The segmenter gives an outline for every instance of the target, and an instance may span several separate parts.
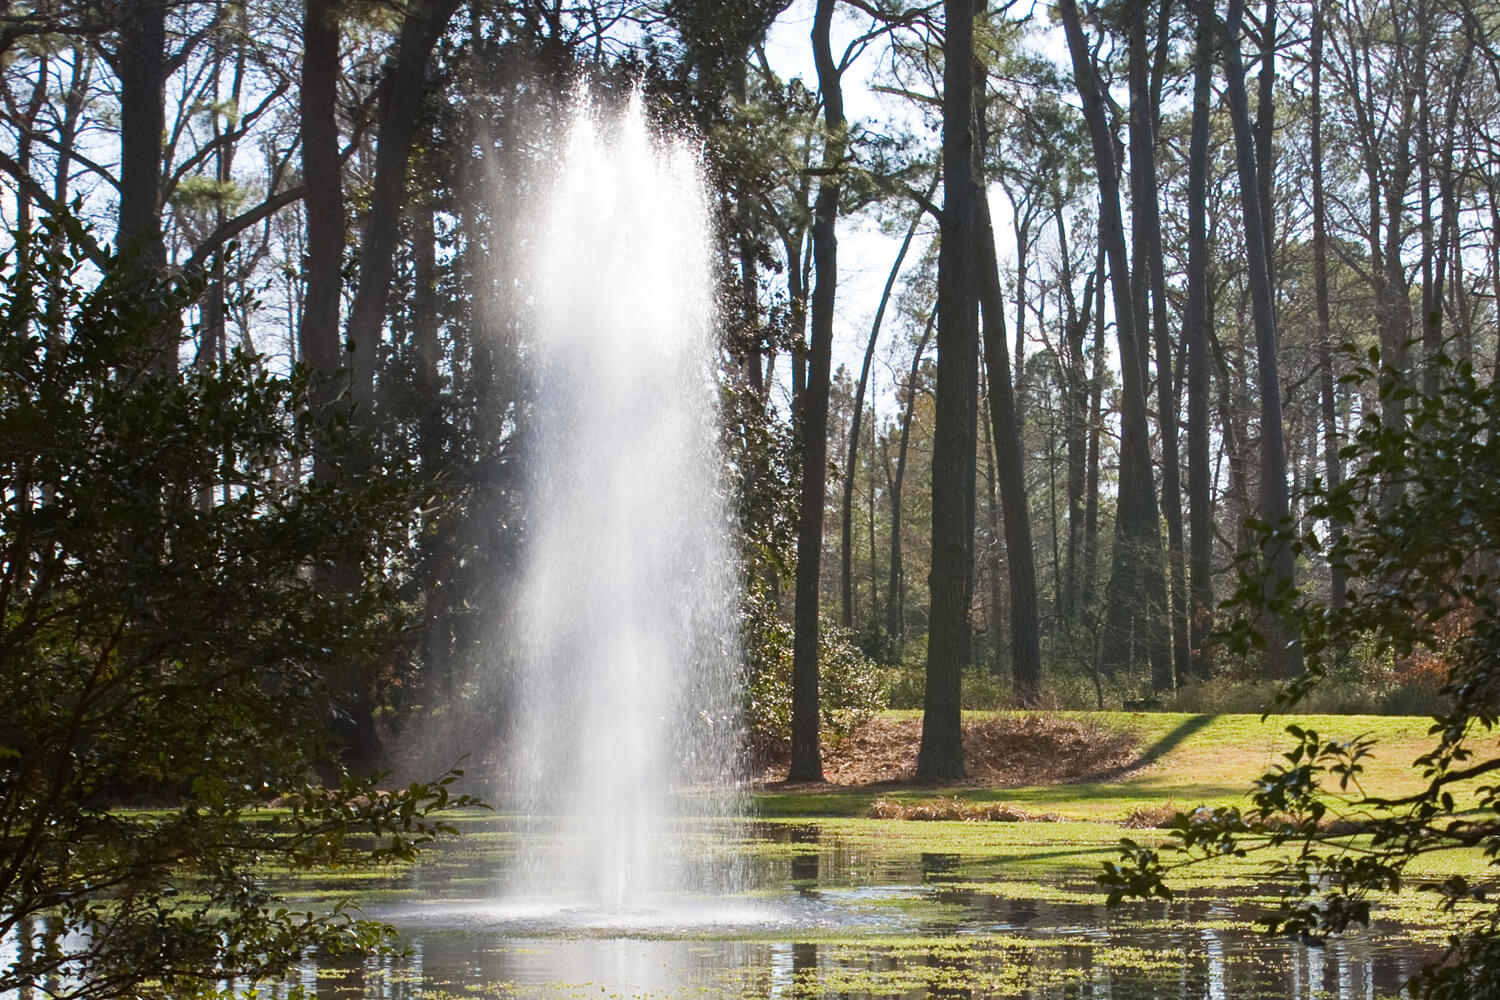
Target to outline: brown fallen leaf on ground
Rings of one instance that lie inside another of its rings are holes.
[[[999,714],[985,719],[965,722],[962,734],[967,781],[958,784],[991,787],[1017,787],[1041,784],[1076,782],[1105,777],[1117,778],[1138,766],[1138,739],[1131,733],[1107,729],[1082,720],[1038,714]],[[876,717],[857,729],[836,746],[824,749],[824,776],[829,783],[852,786],[872,786],[913,783],[921,732],[921,718]],[[784,781],[788,764],[783,750],[760,769],[759,782],[768,784]]]

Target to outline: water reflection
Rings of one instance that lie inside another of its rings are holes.
[[[949,853],[936,853],[924,852],[919,855],[923,883],[933,883],[955,880],[954,875],[961,860],[960,855]]]
[[[415,1000],[446,995],[504,996],[506,1000],[736,997],[754,1000],[789,998],[1022,998],[1032,1000],[1363,1000],[1395,995],[1425,957],[1398,925],[1377,923],[1370,932],[1315,947],[1265,937],[1248,927],[1257,912],[1251,890],[1202,894],[1115,911],[1103,907],[1097,894],[978,875],[975,859],[947,852],[881,856],[815,826],[771,825],[761,843],[776,849],[750,852],[748,896],[726,902],[684,901],[647,914],[499,914],[493,903],[442,903],[440,885],[434,902],[381,908],[370,914],[401,926],[412,949],[405,959],[347,967],[309,967],[304,983],[318,996],[351,1000]]]
[[[353,967],[326,966],[303,981],[317,997],[377,1000],[411,1000],[434,992],[530,998],[635,997],[659,1000],[708,996],[744,997],[748,1000],[834,996],[856,1000],[879,997],[936,998],[1014,997],[1029,1000],[1268,1000],[1272,998],[1364,1000],[1393,995],[1415,968],[1412,961],[1382,962],[1362,948],[1238,950],[1241,944],[1213,932],[1199,932],[1199,947],[1190,952],[1136,945],[1122,952],[1107,944],[985,943],[985,939],[920,948],[905,944],[849,944],[808,941],[769,942],[549,939],[476,940],[468,935],[425,934],[415,938],[408,958]]]

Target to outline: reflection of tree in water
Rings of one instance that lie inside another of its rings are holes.
[[[35,1000],[36,996],[53,997],[64,995],[66,974],[70,967],[65,956],[67,952],[65,937],[63,920],[57,913],[47,913],[40,916],[22,916],[17,918],[13,929],[0,939],[0,949],[14,949],[9,957],[11,965],[2,971],[8,972],[18,984],[13,996],[18,1000]],[[82,931],[76,931],[77,938],[86,941]]]
[[[549,989],[559,981],[607,984],[613,990],[651,988],[650,996],[684,1000],[689,986],[735,973],[743,987],[729,995],[779,1000],[834,996],[835,983],[857,984],[868,974],[871,991],[846,994],[853,1000],[897,995],[872,988],[923,983],[902,999],[992,997],[1013,1000],[1362,1000],[1399,995],[1400,986],[1422,961],[1396,924],[1379,922],[1369,935],[1331,941],[1321,948],[1264,936],[1248,926],[1265,887],[1248,883],[1179,895],[1176,899],[1107,909],[1093,891],[1055,882],[1043,893],[1020,871],[1015,887],[1001,881],[978,885],[973,860],[942,851],[873,856],[815,824],[767,824],[765,839],[786,846],[762,856],[777,890],[832,905],[842,896],[828,887],[925,886],[901,929],[915,937],[958,939],[916,950],[871,939],[858,943],[775,942],[730,949],[705,943],[559,940],[521,945],[475,935],[417,935],[417,955],[384,977],[381,968],[328,965],[346,973],[345,978],[307,983],[320,998],[414,1000],[446,982],[513,984],[523,1000],[555,996]],[[44,926],[38,920],[33,948],[43,948]],[[405,980],[394,974],[404,968],[417,974]],[[31,1000],[44,996],[39,983]]]
[[[793,980],[797,983],[810,983],[816,981],[818,970],[818,960],[817,947],[816,943],[794,943],[792,950],[792,962]]]
[[[366,997],[365,967],[362,959],[330,959],[324,963],[316,978],[315,995],[321,1000],[348,1000],[352,997]]]
[[[1017,928],[1024,928],[1039,917],[1039,907],[1034,899],[1011,898],[1004,901],[1005,919],[1010,926]]]
[[[817,826],[793,827],[789,838],[791,843],[799,845],[813,845],[811,850],[799,850],[791,855],[791,881],[802,898],[812,898],[817,895],[818,883],[820,876],[820,851],[821,831]]]
[[[960,856],[952,853],[932,853],[924,852],[919,856],[923,883],[953,881],[955,872],[960,862]]]

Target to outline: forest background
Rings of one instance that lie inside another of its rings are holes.
[[[45,241],[34,315],[14,328],[46,342],[67,290],[111,274],[192,286],[160,307],[161,345],[146,367],[184,379],[239,363],[265,375],[317,374],[303,416],[357,433],[353,453],[314,449],[262,464],[266,502],[289,483],[346,486],[387,470],[417,484],[402,533],[370,532],[375,559],[332,559],[327,588],[377,584],[391,600],[385,644],[321,665],[350,757],[375,761],[410,734],[455,730],[445,720],[524,711],[508,697],[506,608],[527,534],[525,453],[530,399],[525,311],[506,264],[528,244],[518,225],[580,79],[621,101],[638,89],[663,128],[701,137],[718,220],[723,435],[744,563],[748,718],[770,746],[790,741],[794,777],[817,777],[819,736],[880,705],[925,708],[923,774],[957,776],[959,706],[1172,703],[1179,707],[1256,708],[1301,667],[1298,645],[1268,612],[1264,648],[1246,656],[1210,642],[1218,601],[1255,580],[1272,596],[1293,584],[1338,608],[1351,584],[1330,551],[1342,523],[1314,512],[1305,487],[1349,478],[1341,451],[1365,422],[1404,432],[1411,398],[1469,374],[1488,384],[1500,353],[1497,7],[1483,0],[994,4],[668,0],[415,0],[387,3],[135,0],[122,4],[19,4],[0,15],[0,213],[20,246]],[[1436,706],[1444,674],[1434,659],[1371,651],[1346,658],[1318,695],[1324,707],[1409,712]],[[184,488],[206,508],[241,501],[246,489],[206,464]],[[6,468],[9,510],[19,517],[48,495],[20,454]],[[862,275],[851,283],[838,238],[857,245]],[[1389,508],[1404,489],[1391,475],[1370,499]],[[18,601],[33,567],[10,561]]]

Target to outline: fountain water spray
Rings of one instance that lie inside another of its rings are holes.
[[[715,890],[723,873],[675,851],[681,822],[725,809],[735,743],[737,570],[729,537],[718,444],[711,224],[698,158],[689,144],[654,134],[636,97],[621,114],[606,113],[581,96],[541,215],[535,225],[535,404],[531,415],[529,540],[518,627],[524,632],[517,741],[519,800],[533,820],[510,891],[523,897],[620,910],[651,905],[668,893]]]

